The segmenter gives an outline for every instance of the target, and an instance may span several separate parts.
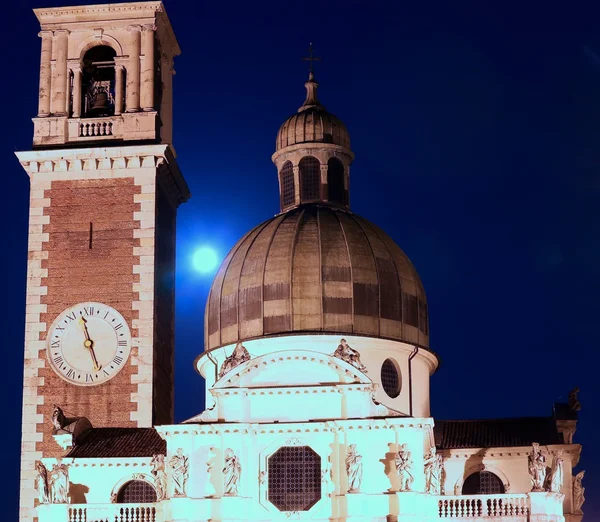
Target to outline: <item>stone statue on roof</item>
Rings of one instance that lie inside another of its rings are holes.
[[[227,373],[232,370],[239,365],[251,359],[249,352],[246,349],[241,342],[238,341],[231,355],[227,357],[221,366],[218,376],[219,380]]]
[[[576,412],[581,410],[581,404],[579,401],[577,396],[580,390],[577,386],[569,393],[568,403],[571,410]]]
[[[356,368],[363,373],[367,373],[367,369],[361,361],[359,352],[351,347],[347,342],[346,339],[342,338],[337,348],[333,354],[333,356],[338,358],[348,363]]]
[[[585,500],[584,493],[585,489],[582,485],[582,480],[586,471],[580,471],[573,479],[573,513],[578,514],[582,514],[582,506]]]

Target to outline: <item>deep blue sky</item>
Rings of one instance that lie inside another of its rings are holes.
[[[204,306],[211,278],[194,273],[190,259],[196,246],[212,244],[222,257],[241,235],[278,211],[276,172],[270,160],[279,124],[303,102],[306,64],[300,61],[310,40],[323,60],[316,69],[322,103],[348,125],[356,158],[352,170],[351,209],[384,228],[408,254],[422,277],[429,300],[432,348],[441,355],[444,364],[432,379],[432,413],[439,418],[476,418],[548,415],[555,400],[565,400],[569,390],[579,384],[583,406],[575,441],[584,444],[580,469],[586,469],[586,519],[600,518],[600,455],[596,443],[600,395],[596,353],[600,344],[597,297],[600,293],[600,56],[599,10],[588,3],[555,3],[473,8],[440,1],[417,7],[404,2],[195,2],[167,0],[166,7],[184,53],[176,60],[175,144],[179,163],[194,196],[178,213],[176,416],[178,421],[203,410],[202,382],[192,368],[192,360],[202,351]],[[30,8],[67,4],[42,0],[24,0],[9,4],[4,27],[7,61],[3,86],[4,203],[1,207],[4,233],[4,377],[1,384],[4,399],[7,499],[16,516],[27,246],[28,178],[11,153],[30,148],[37,98],[39,53],[38,24]]]

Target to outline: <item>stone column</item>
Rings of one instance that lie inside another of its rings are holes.
[[[126,112],[138,112],[140,109],[140,34],[141,28],[138,24],[127,27],[130,33],[129,54],[129,60],[127,70],[126,105]]]
[[[82,72],[80,66],[72,66],[73,76],[73,111],[72,118],[81,118],[82,98],[82,94],[81,90],[82,84]]]
[[[145,111],[150,111],[154,110],[154,73],[155,69],[154,64],[154,32],[157,28],[152,25],[144,25],[142,28],[142,42],[143,66],[141,74],[141,108]]]
[[[124,68],[122,64],[115,64],[115,110],[114,114],[118,115],[122,114],[123,110],[123,100],[124,96],[123,85],[123,76]]]
[[[299,167],[300,166],[297,165],[293,166],[294,179],[295,187],[295,205],[299,205],[301,200],[300,191],[301,187],[300,186],[300,178]]]
[[[41,51],[39,89],[39,96],[38,117],[46,117],[50,115],[51,87],[51,80],[52,72],[51,68],[52,50],[52,39],[53,35],[52,31],[41,31],[39,34],[42,40]]]
[[[66,116],[67,92],[67,65],[68,37],[69,31],[65,30],[58,30],[54,32],[54,43],[56,47],[56,58],[54,70],[52,76],[52,88],[51,111],[56,116]]]
[[[320,196],[322,201],[328,201],[329,190],[327,177],[328,173],[328,164],[326,163],[320,165],[320,175],[321,179],[320,190]]]

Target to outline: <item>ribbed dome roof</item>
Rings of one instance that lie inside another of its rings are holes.
[[[277,134],[276,151],[288,146],[305,143],[325,143],[339,145],[350,150],[350,137],[347,129],[340,119],[326,111],[325,107],[319,102],[317,94],[318,84],[315,80],[312,71],[305,85],[307,92],[305,101],[295,114],[289,117],[281,126]]]
[[[423,286],[411,262],[398,246],[379,228],[352,212],[315,204],[302,206],[268,220],[247,233],[229,253],[220,267],[211,287],[205,315],[205,349],[263,336],[312,332],[366,335],[404,341],[428,348],[427,304]]]
[[[350,137],[347,129],[340,119],[329,113],[321,106],[306,109],[291,116],[284,122],[278,131],[276,145],[276,151],[288,146],[303,143],[329,143],[342,146],[346,148],[350,149]]]

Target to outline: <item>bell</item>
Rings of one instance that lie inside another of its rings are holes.
[[[89,110],[89,114],[98,116],[109,113],[109,107],[108,96],[106,92],[102,91],[98,91],[95,96],[93,102],[91,109]]]

